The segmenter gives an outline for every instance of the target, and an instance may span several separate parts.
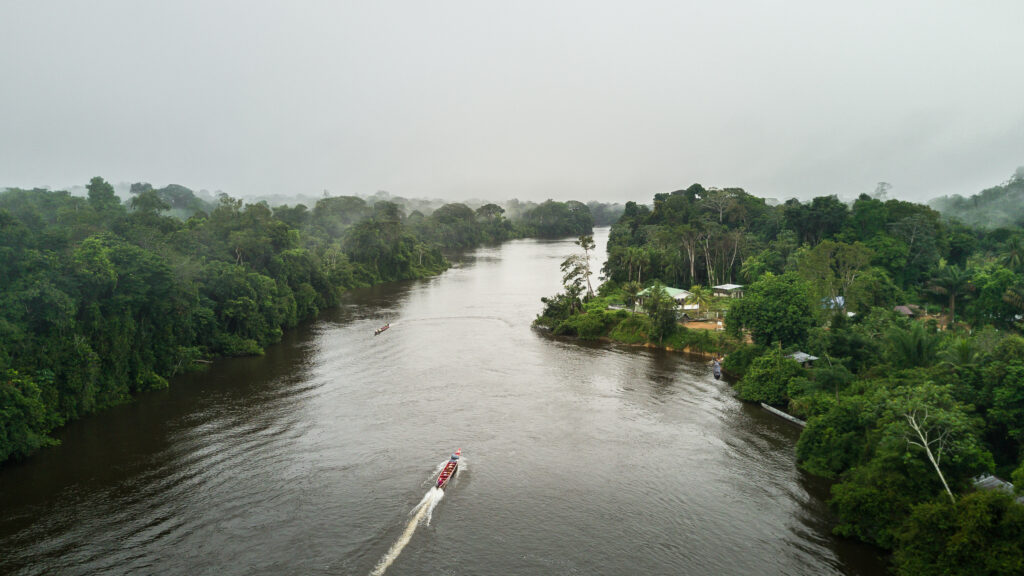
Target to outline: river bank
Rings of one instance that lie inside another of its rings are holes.
[[[339,306],[290,331],[262,356],[219,360],[203,372],[177,376],[170,387],[76,424],[63,445],[0,473],[0,572],[24,576],[60,573],[248,574],[262,572],[313,574],[368,574],[404,534],[410,515],[451,450],[462,447],[466,464],[434,511],[430,526],[421,525],[386,573],[546,574],[550,573],[880,576],[885,569],[865,550],[831,535],[826,486],[796,470],[793,449],[797,434],[791,425],[737,400],[727,386],[687,354],[544,337],[530,329],[538,298],[558,287],[559,275],[549,264],[572,247],[571,241],[518,240],[473,252],[463,265],[432,278],[350,290]],[[392,320],[390,330],[373,337],[382,317]],[[641,481],[622,470],[643,471]]]

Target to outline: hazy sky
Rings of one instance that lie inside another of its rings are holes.
[[[422,1],[91,1],[0,0],[0,186],[72,186],[99,175],[113,182],[177,183],[241,196],[275,194],[371,194],[379,190],[408,197],[519,199],[638,200],[691,185],[738,186],[757,196],[806,198],[833,193],[850,197],[889,181],[892,195],[917,200],[953,193],[970,194],[1005,181],[1024,160],[1024,1],[839,2],[805,1]]]

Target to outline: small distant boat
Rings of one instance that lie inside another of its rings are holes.
[[[450,479],[457,471],[461,454],[461,448],[454,453],[453,453],[450,459],[440,473],[437,480],[436,486],[441,489],[445,488]]]
[[[374,334],[375,336],[380,334],[386,330],[390,327],[390,326],[389,322],[381,327],[377,329],[376,329]]]

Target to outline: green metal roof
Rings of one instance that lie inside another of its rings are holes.
[[[670,287],[665,287],[665,290],[672,299],[676,299],[681,297],[686,298],[692,294],[689,291],[682,289]],[[651,288],[646,288],[637,294],[639,296],[644,296],[650,293]]]

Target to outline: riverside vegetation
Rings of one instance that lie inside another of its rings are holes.
[[[835,534],[864,541],[891,552],[893,572],[904,575],[1024,574],[1024,506],[1009,492],[976,490],[973,479],[991,472],[1024,488],[1024,341],[1021,334],[1024,305],[1024,233],[1019,224],[995,228],[971,227],[918,204],[863,194],[849,206],[831,195],[773,206],[740,190],[694,187],[654,197],[653,208],[630,203],[610,231],[603,283],[596,292],[589,289],[591,239],[580,237],[581,251],[562,262],[564,291],[546,299],[536,323],[558,334],[728,353],[724,366],[733,376],[739,399],[767,403],[808,421],[795,448],[800,469],[834,480],[829,503],[836,516]],[[719,309],[725,313],[725,333],[687,329],[676,322],[675,302],[664,291],[665,286],[689,287],[700,310]],[[708,286],[727,282],[745,282],[743,299],[710,298]],[[820,358],[812,365],[801,365],[787,356],[798,349]],[[639,291],[647,286],[642,315],[630,311]]]
[[[445,204],[426,214],[416,209],[407,214],[400,200],[370,202],[354,196],[322,197],[311,207],[249,203],[224,195],[211,205],[180,185],[157,189],[147,184],[132,184],[130,201],[124,204],[107,181],[94,177],[84,198],[61,191],[9,189],[0,193],[0,462],[23,458],[39,448],[56,443],[49,433],[71,420],[129,400],[137,392],[166,387],[170,377],[219,356],[255,355],[282,337],[282,331],[338,303],[343,292],[350,288],[438,274],[450,265],[444,253],[525,236],[554,237],[589,233],[595,221],[591,209],[604,221],[615,218],[622,206],[574,202],[515,203],[517,218],[507,219],[501,206],[489,203],[474,209],[462,203]]]

